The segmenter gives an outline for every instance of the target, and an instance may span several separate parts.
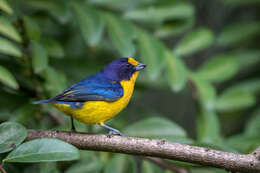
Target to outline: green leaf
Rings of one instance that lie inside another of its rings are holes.
[[[152,36],[147,33],[143,31],[139,31],[138,36],[138,45],[141,56],[141,57],[145,63],[149,65],[149,67],[145,70],[150,78],[154,80],[158,78],[160,76],[162,68],[164,67],[165,63],[165,52],[166,50],[163,44],[158,40]]]
[[[43,71],[43,70],[47,68],[48,64],[48,57],[46,49],[38,42],[37,41],[33,41],[31,42],[32,52],[32,62],[33,68],[35,72],[35,73],[39,73]]]
[[[199,76],[198,75],[193,73],[189,73],[189,76],[194,83],[197,89],[198,93],[199,100],[203,107],[207,110],[213,110],[215,107],[216,91],[214,87],[207,81],[203,79]]]
[[[56,40],[48,38],[49,39],[43,39],[41,42],[46,49],[48,53],[49,56],[58,58],[62,58],[66,55],[65,54],[64,50],[61,44]]]
[[[236,45],[243,42],[244,41],[255,38],[256,35],[259,35],[260,27],[260,23],[258,22],[246,22],[242,23],[238,23],[230,25],[223,29],[223,30],[218,37],[217,42],[219,45],[223,46]],[[242,26],[244,27],[241,27]]]
[[[245,52],[240,51],[238,52],[234,55],[232,56],[236,57],[239,63],[242,68],[245,68],[249,66],[255,65],[260,62],[260,51],[256,50],[252,50],[248,51],[243,51]]]
[[[102,162],[100,160],[94,161],[89,160],[88,162],[84,161],[83,163],[83,161],[72,165],[66,172],[67,173],[99,173],[103,167],[104,166]]]
[[[124,167],[126,160],[126,155],[117,155],[111,159],[107,164],[105,168],[104,173],[120,173],[124,172],[123,169],[124,171]]]
[[[8,4],[6,0],[0,0],[0,9],[4,11],[9,14],[13,14],[13,11],[9,4]]]
[[[250,5],[259,5],[260,3],[260,1],[258,0],[249,0],[245,1],[237,0],[223,0],[222,2],[229,7],[235,7],[235,8],[243,6],[241,7],[244,7]]]
[[[255,111],[254,112],[252,116],[249,120],[246,126],[246,129],[245,134],[249,136],[255,136],[259,135],[260,127],[260,109],[258,109]]]
[[[180,58],[175,55],[169,51],[167,51],[165,56],[166,58],[166,77],[170,86],[171,86],[172,90],[177,92],[184,88],[186,83],[187,77],[187,71],[185,65]]]
[[[123,131],[126,134],[130,136],[144,137],[151,138],[155,138],[159,139],[166,138],[167,140],[171,140],[171,141],[186,137],[186,133],[184,129],[177,124],[167,119],[160,117],[152,117],[137,122],[126,127]]]
[[[4,18],[5,17],[0,17],[0,33],[20,43],[22,40],[19,34],[9,21]]]
[[[142,172],[145,173],[154,173],[155,172],[153,167],[154,165],[147,161],[143,160],[142,167]]]
[[[32,18],[28,16],[23,16],[24,25],[27,37],[31,40],[39,40],[41,36],[41,31],[40,27],[36,21]]]
[[[125,14],[125,16],[126,18],[140,21],[153,22],[162,22],[166,20],[179,19],[177,20],[189,18],[193,16],[194,14],[194,10],[193,6],[189,3],[181,2],[183,3],[177,3],[173,2],[175,3],[169,3],[162,5],[157,5],[139,8],[131,10],[128,10]]]
[[[66,84],[66,78],[64,74],[60,72],[49,66],[44,70],[44,72],[42,74],[42,78],[43,76],[46,80],[44,85],[47,90],[54,94],[58,93],[65,89],[67,85]]]
[[[31,104],[32,103],[28,103],[21,106],[19,103],[19,107],[16,107],[15,111],[12,112],[12,117],[11,115],[8,119],[8,121],[13,121],[18,122],[23,124],[29,121],[34,117],[35,117],[36,111],[37,113],[37,108],[36,106]]]
[[[142,162],[142,171],[140,172],[145,173],[163,173],[164,171],[159,167],[151,162],[144,160]]]
[[[202,168],[197,167],[193,168],[190,170],[190,173],[227,173],[227,171],[223,170],[224,169],[210,168],[204,168],[206,167]]]
[[[235,58],[233,57],[222,55],[220,55],[210,59],[204,63],[197,73],[200,77],[211,82],[221,82],[229,79],[235,75],[238,71],[238,64]]]
[[[62,161],[66,161],[79,159],[79,151],[76,147],[61,140],[50,138],[40,138],[42,139],[37,139],[24,143],[10,153],[4,160],[6,162],[31,162],[29,163],[36,162],[45,162]]]
[[[19,124],[14,122],[7,122],[0,124],[0,153],[2,153],[10,151],[19,145],[23,142],[27,135],[27,131],[26,128]]]
[[[198,133],[199,141],[201,142],[210,143],[214,143],[219,139],[220,135],[220,125],[219,120],[217,114],[213,111],[209,111],[205,110],[202,108],[201,112],[198,117],[197,120]]]
[[[109,36],[115,47],[117,49],[121,56],[126,57],[130,57],[134,55],[135,53],[135,47],[133,43],[133,40],[135,37],[136,36],[135,31],[131,23],[126,20],[119,18],[111,14],[105,14],[105,19],[108,29]]]
[[[23,54],[22,54],[21,50],[17,47],[10,41],[6,39],[0,37],[0,53],[2,53],[8,55],[18,57],[22,57]]]
[[[241,89],[232,88],[225,90],[216,100],[216,107],[218,111],[231,111],[244,109],[250,107],[254,105],[256,101],[255,97],[251,94]]]
[[[48,12],[54,17],[61,23],[63,24],[67,22],[68,22],[71,17],[71,14],[68,7],[69,5],[68,6],[69,1],[58,0],[52,1],[54,0],[27,0],[22,2],[24,3],[23,4],[30,6],[33,9],[37,9],[44,10]]]
[[[259,147],[260,139],[259,132],[257,136],[251,136],[242,134],[236,135],[231,137],[226,140],[228,145],[241,152],[247,154],[248,152],[248,154],[252,152],[258,147]]]
[[[125,11],[130,9],[135,8],[138,6],[140,6],[151,3],[157,0],[141,0],[143,1],[137,0],[106,0],[90,0],[87,2],[94,4],[96,6],[103,6],[107,8],[110,8],[116,10],[120,10],[124,12]]]
[[[237,51],[229,54],[232,56],[237,58],[235,59],[238,61],[240,68],[249,68],[247,67],[255,65],[260,62],[260,51],[258,50],[246,50],[242,51]]]
[[[80,156],[80,161],[71,165],[65,172],[66,173],[99,173],[102,169],[104,167],[104,163],[101,157],[102,154],[106,154],[108,153],[103,153],[97,157],[97,154],[98,153],[85,150],[86,151],[82,150],[80,152],[81,158]]]
[[[40,173],[60,173],[59,169],[58,168],[56,163],[54,162],[47,162],[45,163],[41,163],[40,166]],[[38,170],[37,171],[38,173]]]
[[[191,54],[195,52],[199,51],[210,46],[213,43],[214,39],[214,35],[212,31],[208,29],[204,28],[201,28],[187,34],[177,45],[174,50],[175,53],[180,56]]]
[[[158,27],[155,32],[155,36],[159,37],[166,38],[170,36],[177,36],[181,34],[186,31],[194,25],[194,18],[190,18],[181,22],[172,23],[168,24],[167,23],[163,25]]]
[[[131,156],[119,154],[116,154],[113,158],[109,160],[109,161],[105,166],[104,173],[136,173],[136,165]]]
[[[78,3],[74,3],[72,4],[75,12],[75,16],[79,24],[80,29],[87,44],[88,44],[91,46],[97,46],[101,40],[104,29],[104,22],[101,17],[101,16],[98,11],[97,11],[93,8],[89,6],[83,5]]]
[[[252,79],[245,81],[244,81],[240,83],[234,85],[233,84],[232,89],[236,90],[234,89],[243,90],[245,92],[252,93],[250,94],[255,94],[260,93],[260,79],[254,78],[256,79]]]
[[[18,89],[19,87],[19,86],[15,78],[5,67],[1,66],[0,67],[0,82],[1,82],[6,85],[14,89]]]

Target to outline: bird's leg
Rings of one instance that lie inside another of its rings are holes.
[[[110,130],[109,131],[109,135],[113,135],[114,134],[122,136],[126,136],[118,130],[111,127],[107,125],[102,122],[103,123],[99,123],[99,124],[102,128]]]
[[[72,116],[70,116],[71,120],[71,130],[72,132],[76,132],[76,129],[74,124],[74,120]]]

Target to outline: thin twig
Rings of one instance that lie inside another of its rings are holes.
[[[28,130],[27,140],[31,140],[39,138],[55,138],[63,140],[75,146],[80,149],[88,150],[103,151],[136,155],[149,156],[182,161],[220,168],[230,171],[234,171],[248,173],[260,173],[260,162],[253,153],[245,155],[243,154],[237,154],[215,150],[212,149],[182,144],[169,142],[165,140],[157,140],[151,139],[130,137],[113,135],[93,134],[71,132],[59,131],[48,131]]]
[[[3,167],[4,166],[0,165],[0,170],[2,173],[6,173],[6,172]]]

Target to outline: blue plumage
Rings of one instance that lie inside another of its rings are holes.
[[[105,77],[103,72],[102,74],[101,72],[93,75],[89,77],[84,79],[73,85],[72,85],[66,89],[60,94],[50,99],[33,102],[33,104],[50,103],[54,103],[54,102],[66,104],[70,104],[72,107],[76,107],[72,104],[79,102],[83,102],[92,100],[93,101],[103,100],[108,101],[114,101],[118,99],[123,96],[124,92],[122,86],[121,86],[119,81],[114,81]]]
[[[122,87],[119,81],[115,81],[111,79],[106,78],[103,73],[98,73],[86,78],[75,84],[66,89],[60,94],[53,98],[54,100],[67,101],[82,101],[97,100],[114,101],[123,96],[124,92]]]
[[[120,83],[123,80],[129,80],[133,73],[138,70],[138,67],[132,65],[128,63],[129,58],[121,58],[113,61],[109,64],[101,71],[80,81],[64,90],[61,94],[47,100],[36,101],[32,103],[35,104],[50,103],[54,103],[69,104],[73,108],[79,108],[83,102],[90,101],[109,101],[107,102],[115,101],[120,98],[124,95],[124,91]],[[140,64],[141,67],[144,64]]]
[[[146,65],[138,62],[132,58],[122,58],[112,61],[111,63],[104,67],[104,69],[97,73],[89,77],[82,80],[75,84],[70,86],[61,93],[54,97],[46,100],[36,101],[32,104],[53,103],[52,105],[66,114],[71,115],[72,125],[72,130],[76,130],[73,123],[73,118],[77,118],[76,119],[87,124],[98,124],[114,133],[122,135],[119,131],[115,129],[104,124],[104,122],[116,115],[119,112],[127,105],[131,97],[134,88],[134,84],[136,79],[138,75],[138,71],[142,70]]]

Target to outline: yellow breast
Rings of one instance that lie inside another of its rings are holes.
[[[102,123],[110,119],[119,113],[122,109],[126,107],[132,95],[134,88],[135,82],[139,72],[135,72],[130,79],[130,80],[120,82],[122,87],[123,87],[124,93],[123,97],[113,102],[101,101],[89,101],[85,102],[82,108],[76,109],[72,109],[69,105],[65,104],[61,104],[55,103],[51,104],[54,106],[58,109],[66,114],[73,116],[77,120],[87,124],[95,124]]]

